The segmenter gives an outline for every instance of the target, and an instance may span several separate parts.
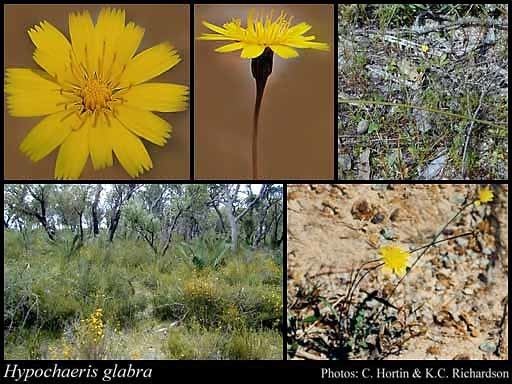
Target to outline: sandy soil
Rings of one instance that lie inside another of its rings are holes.
[[[300,293],[316,286],[317,296],[333,304],[345,296],[351,272],[364,262],[376,259],[380,245],[391,242],[413,249],[429,243],[436,233],[456,214],[460,207],[474,199],[477,185],[394,185],[390,184],[352,185],[315,184],[311,185],[289,185],[288,190],[288,314],[297,324],[295,349],[289,355],[293,358],[328,358],[328,353],[318,348],[308,338],[320,338],[334,349],[338,341],[326,319],[320,318],[312,324],[301,322],[319,311],[323,314],[327,310],[321,305],[304,303]],[[350,353],[347,358],[358,359],[377,358],[400,359],[508,359],[507,301],[508,283],[508,186],[496,184],[494,203],[480,207],[470,206],[445,231],[446,237],[465,233],[478,227],[477,237],[464,237],[439,244],[427,252],[395,292],[390,302],[400,310],[397,315],[404,330],[400,335],[399,348],[389,356],[381,352],[387,348],[381,346],[374,351],[371,345]],[[372,291],[385,298],[399,278],[386,275],[374,270],[361,283],[360,290],[353,299],[360,302]],[[386,341],[392,344],[396,341],[392,338]]]

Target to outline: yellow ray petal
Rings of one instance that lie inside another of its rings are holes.
[[[114,53],[115,59],[112,66],[111,73],[109,77],[116,82],[118,82],[122,73],[125,69],[130,59],[132,58],[139,46],[144,34],[144,29],[131,22],[127,24],[115,43],[116,48]]]
[[[6,70],[6,80],[5,91],[7,94],[7,105],[9,113],[13,116],[25,117],[32,116],[42,116],[58,112],[64,110],[64,104],[71,100],[62,94],[60,85],[51,80],[44,72],[22,68],[10,68]]]
[[[95,27],[96,35],[98,40],[99,72],[104,75],[110,71],[114,57],[114,53],[116,49],[116,44],[119,37],[124,30],[125,24],[125,11],[120,9],[102,8],[98,16],[98,19]]]
[[[40,25],[36,25],[28,31],[28,35],[36,47],[34,54],[34,61],[49,74],[54,77],[58,77],[59,81],[68,81],[73,80],[73,75],[69,69],[71,45],[67,39],[60,31],[47,21],[42,21]]]
[[[176,112],[185,110],[187,108],[188,92],[188,87],[182,85],[166,83],[150,83],[146,84],[140,84],[122,92],[122,98],[127,105],[150,111],[171,112]]]
[[[222,53],[230,52],[244,48],[244,44],[240,42],[237,42],[233,43],[229,43],[231,44],[224,45],[214,50],[217,52]]]
[[[298,35],[302,35],[308,31],[312,28],[312,26],[304,22],[302,22],[290,28],[287,33],[289,34],[287,35],[293,35],[297,36]]]
[[[89,75],[91,75],[95,72],[97,72],[99,58],[97,52],[97,47],[95,30],[91,16],[88,11],[83,11],[83,13],[78,12],[69,14],[69,28],[72,44],[73,51],[76,58],[88,71]]]
[[[292,58],[299,56],[298,52],[294,49],[293,48],[282,45],[271,45],[270,47],[274,53],[275,53],[279,56],[285,59]]]
[[[238,39],[233,37],[216,34],[206,33],[197,38],[199,40],[220,40],[218,41],[225,40],[238,40]]]
[[[122,125],[120,121],[115,118],[111,120],[111,124],[113,139],[113,149],[116,156],[122,166],[131,177],[137,177],[145,171],[151,169],[153,165],[148,153],[141,140]]]
[[[227,32],[224,28],[220,27],[206,21],[203,21],[202,24],[209,29],[213,31],[222,35],[226,34]]]
[[[144,110],[123,105],[116,106],[116,115],[118,119],[124,126],[137,135],[142,137],[147,140],[161,146],[165,144],[170,135],[172,128],[169,123],[152,113]]]
[[[90,120],[89,137],[89,149],[93,166],[96,170],[105,168],[113,165],[112,146],[112,138],[109,120],[105,117],[104,113],[99,113]]]
[[[144,82],[153,78],[170,69],[180,62],[181,60],[175,49],[168,43],[165,42],[147,49],[140,53],[131,60],[129,62],[119,81],[120,83],[119,87],[126,87],[130,85],[135,85]]]
[[[266,46],[262,45],[250,44],[245,43],[241,55],[242,58],[247,58],[251,59],[260,56],[263,52]]]
[[[29,133],[24,139],[20,145],[20,150],[25,154],[33,161],[39,161],[50,153],[65,140],[67,136],[71,133],[72,129],[79,126],[80,121],[77,115],[65,111],[50,115],[39,122]]]
[[[330,49],[328,44],[324,43],[308,41],[300,39],[295,39],[291,40],[287,40],[286,45],[294,48],[307,48],[320,50],[325,51],[329,51]]]
[[[89,155],[88,140],[90,123],[86,122],[83,126],[76,130],[72,130],[70,134],[66,138],[60,147],[59,153],[57,159],[55,169],[55,179],[78,179],[80,176],[87,161]],[[92,117],[88,116],[83,118],[89,119]]]

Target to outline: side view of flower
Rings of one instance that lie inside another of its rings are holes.
[[[223,53],[241,50],[241,58],[253,59],[263,54],[264,50],[268,47],[280,57],[285,59],[297,57],[299,55],[296,49],[314,49],[328,51],[330,46],[325,43],[312,41],[316,39],[315,35],[305,36],[303,35],[313,27],[307,23],[303,22],[292,26],[292,18],[287,16],[283,11],[275,20],[272,14],[265,16],[255,14],[253,10],[248,14],[247,21],[247,26],[243,28],[241,19],[235,19],[229,22],[225,23],[222,27],[203,21],[203,25],[216,33],[203,33],[198,39],[203,40],[235,41],[215,49],[216,52]]]
[[[125,23],[125,10],[105,8],[100,11],[95,25],[88,11],[71,13],[69,17],[70,40],[49,22],[44,21],[27,31],[36,48],[33,56],[34,60],[43,70],[23,68],[10,68],[6,70],[6,84],[7,104],[10,115],[17,117],[45,116],[42,120],[33,128],[20,145],[20,150],[36,163],[60,146],[53,176],[58,179],[75,179],[79,178],[90,155],[94,170],[113,166],[113,153],[130,177],[137,177],[154,166],[141,138],[163,147],[171,134],[172,126],[152,112],[179,112],[187,109],[188,86],[168,83],[146,82],[174,67],[181,60],[176,50],[167,41],[135,54],[144,35],[144,29],[131,22]]]
[[[234,19],[221,27],[203,20],[203,26],[216,33],[203,33],[198,40],[227,41],[231,42],[214,50],[218,53],[223,53],[241,50],[240,56],[245,59],[251,59],[251,71],[256,83],[256,94],[253,121],[251,153],[251,173],[253,179],[258,179],[259,175],[258,168],[258,155],[259,115],[266,83],[273,70],[273,59],[274,53],[285,59],[294,58],[299,56],[297,49],[313,49],[323,51],[329,51],[329,44],[315,41],[316,35],[304,36],[313,27],[304,21],[292,26],[292,17],[288,17],[283,11],[274,20],[273,11],[266,15],[260,14],[250,11],[247,17],[247,25],[243,28],[241,19]]]

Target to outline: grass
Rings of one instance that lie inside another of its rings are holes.
[[[224,243],[192,244],[201,262],[191,260],[182,250],[182,245],[173,247],[163,256],[156,259],[146,244],[131,239],[119,240],[111,244],[101,237],[89,242],[75,254],[69,255],[65,242],[51,244],[46,241],[43,234],[37,231],[24,238],[18,232],[4,231],[4,355],[6,359],[121,359],[152,358],[177,359],[182,357],[205,359],[268,359],[281,358],[282,340],[280,333],[282,310],[282,264],[270,251],[242,249],[234,254],[226,248]]]

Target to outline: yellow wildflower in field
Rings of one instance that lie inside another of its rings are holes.
[[[488,187],[481,188],[478,192],[478,198],[479,199],[475,200],[475,205],[477,206],[493,201],[494,195],[492,190],[487,186]]]
[[[255,14],[255,11],[250,11],[247,18],[247,26],[243,28],[241,19],[235,19],[226,23],[221,27],[203,20],[203,25],[216,33],[204,33],[198,38],[201,40],[235,41],[215,49],[216,52],[224,53],[241,50],[241,58],[253,59],[263,54],[264,50],[268,47],[279,56],[285,59],[297,57],[298,55],[297,48],[304,49],[313,49],[325,51],[329,51],[329,45],[325,43],[312,41],[316,38],[314,35],[306,36],[303,35],[313,27],[307,23],[303,22],[292,26],[292,18],[288,16],[283,12],[274,20],[272,12],[266,16]]]
[[[71,13],[69,17],[70,40],[49,22],[44,21],[27,31],[36,48],[33,57],[35,61],[44,71],[25,68],[7,68],[6,75],[7,108],[10,114],[16,117],[46,116],[30,132],[20,145],[20,150],[36,163],[60,146],[54,173],[56,179],[75,179],[80,176],[90,154],[94,170],[113,166],[113,152],[130,177],[135,177],[152,168],[152,161],[140,137],[160,146],[165,144],[171,133],[171,125],[152,112],[177,112],[187,109],[188,87],[169,83],[144,83],[174,67],[181,60],[175,49],[167,42],[156,45],[135,55],[144,34],[144,29],[131,22],[125,24],[125,10],[105,8],[100,11],[95,25],[88,11]]]
[[[105,325],[103,321],[103,311],[101,308],[97,308],[85,321],[88,335],[92,339],[95,344],[99,343],[104,337],[104,333]]]
[[[391,245],[384,245],[379,249],[379,253],[384,263],[384,267],[385,272],[391,272],[395,274],[400,277],[404,276],[406,272],[407,263],[410,256],[410,253],[399,246]]]

